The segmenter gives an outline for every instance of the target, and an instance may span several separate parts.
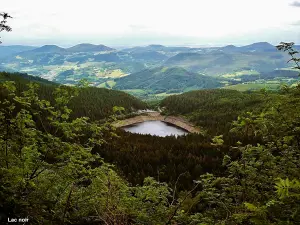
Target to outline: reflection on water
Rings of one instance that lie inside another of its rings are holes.
[[[186,134],[188,134],[188,132],[176,126],[160,121],[147,121],[145,122],[134,124],[130,126],[123,127],[124,130],[133,133],[146,134],[155,135],[163,137],[173,135],[178,136]]]

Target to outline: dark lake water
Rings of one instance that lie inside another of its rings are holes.
[[[179,136],[181,135],[188,134],[188,131],[185,130],[173,125],[160,121],[147,121],[145,122],[139,123],[124,127],[123,128],[124,130],[132,133],[147,134],[159,136],[163,137],[172,135]]]

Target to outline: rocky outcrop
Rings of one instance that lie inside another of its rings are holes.
[[[150,112],[146,113],[142,114],[144,115],[139,115],[134,117],[123,120],[120,120],[113,123],[114,127],[124,127],[130,125],[147,121],[161,121],[172,124],[186,130],[187,131],[191,133],[200,133],[200,129],[189,122],[183,118],[179,117],[171,116],[164,116],[162,115],[158,112]]]

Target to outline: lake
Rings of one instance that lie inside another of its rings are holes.
[[[123,127],[124,130],[132,133],[147,134],[154,135],[162,137],[171,136],[171,135],[180,136],[186,134],[190,133],[189,132],[183,129],[173,125],[160,121],[146,121],[144,122],[135,124],[128,126]]]

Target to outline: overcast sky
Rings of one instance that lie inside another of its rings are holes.
[[[1,11],[10,13],[13,18],[8,21],[13,29],[10,33],[1,33],[2,40],[4,45],[15,44],[40,45],[53,44],[65,47],[80,43],[86,43],[103,44],[111,46],[156,44],[173,45],[225,45],[229,44],[242,45],[262,41],[267,41],[273,44],[277,44],[281,41],[293,41],[300,44],[300,1],[286,0],[80,0],[53,0],[49,1],[39,0],[8,0],[1,3]]]

